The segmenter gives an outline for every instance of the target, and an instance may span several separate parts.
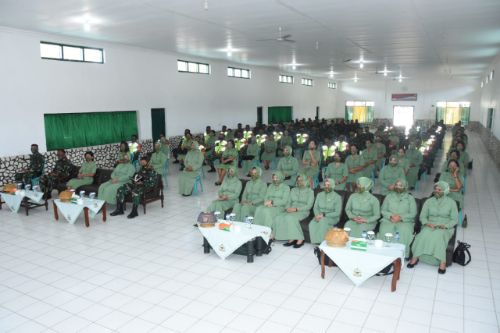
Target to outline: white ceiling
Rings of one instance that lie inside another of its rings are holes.
[[[336,80],[352,79],[356,75],[361,78],[375,75],[376,70],[382,70],[385,66],[395,72],[388,75],[410,77],[425,73],[477,80],[500,51],[500,0],[49,0],[0,0],[0,25],[18,28],[121,43],[155,49],[211,58],[224,59],[244,64],[278,67],[285,71],[293,71],[290,63],[296,62],[298,72],[327,77],[333,64]],[[291,34],[296,43],[257,40],[279,37],[279,26],[283,35]],[[362,71],[356,62],[362,56],[367,61]],[[84,22],[90,23],[90,31],[85,31]],[[233,50],[229,56],[226,51],[229,44]]]

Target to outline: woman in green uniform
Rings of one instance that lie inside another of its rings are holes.
[[[166,184],[167,168],[168,157],[167,159],[167,157],[162,150],[162,146],[161,142],[157,142],[156,144],[155,142],[155,150],[152,154],[149,161],[149,165],[154,169],[156,173],[162,176],[162,179],[165,187]]]
[[[413,257],[406,267],[412,268],[418,263],[419,259],[431,265],[439,265],[438,273],[443,274],[446,272],[446,249],[450,239],[453,235],[454,231],[454,227],[457,223],[458,213],[456,202],[452,199],[448,197],[449,191],[449,185],[443,181],[439,181],[434,186],[434,195],[425,201],[420,214],[420,219],[422,223],[422,230],[416,236],[412,248]]]
[[[316,148],[316,144],[314,140],[311,140],[308,145],[308,150],[304,151],[302,160],[303,172],[307,177],[311,187],[313,187],[314,181],[319,175],[319,169],[321,160],[321,156],[320,152]]]
[[[86,185],[92,184],[96,171],[96,164],[94,160],[94,155],[92,151],[87,151],[84,156],[85,160],[79,170],[77,178],[72,179],[68,181],[67,186],[70,189],[76,189],[81,186]]]
[[[207,210],[210,212],[216,212],[214,211],[224,212],[229,209],[233,207],[238,201],[242,188],[242,184],[236,175],[237,172],[234,167],[228,168],[227,176],[224,180],[221,187],[218,192],[218,198],[210,204]]]
[[[333,181],[332,185],[338,190],[345,190],[346,183],[348,176],[348,171],[346,163],[342,163],[340,154],[337,150],[333,157],[333,161],[327,167],[323,176],[325,179],[330,177]]]
[[[398,164],[403,168],[405,175],[405,179],[408,172],[410,165],[409,161],[406,156],[406,153],[404,148],[399,148],[398,151]]]
[[[467,169],[470,161],[470,157],[468,153],[465,150],[465,143],[459,140],[456,144],[456,149],[460,154],[459,163],[462,167],[462,172],[465,177],[467,174]]]
[[[372,180],[366,177],[361,177],[357,180],[356,187],[356,193],[351,194],[347,202],[345,209],[347,215],[349,219],[344,226],[351,228],[350,237],[362,237],[362,231],[370,231],[374,229],[380,216],[380,204],[378,199],[369,192],[373,185]]]
[[[238,156],[238,152],[234,146],[234,140],[228,140],[225,149],[222,153],[219,164],[217,167],[218,177],[218,181],[214,185],[221,185],[224,179],[227,170],[232,167],[237,167]]]
[[[279,141],[279,145],[280,151],[281,152],[280,156],[283,156],[284,152],[284,148],[288,146],[292,147],[293,145],[293,140],[291,136],[289,134],[288,130],[285,130],[283,135]]]
[[[248,139],[249,143],[246,147],[245,155],[243,157],[242,166],[243,174],[245,175],[249,175],[249,173],[253,166],[258,165],[259,158],[260,152],[260,146],[257,144],[255,136],[252,136],[252,137]]]
[[[459,210],[463,208],[464,202],[464,198],[462,192],[463,179],[460,172],[460,166],[458,161],[452,159],[447,162],[447,167],[446,171],[442,172],[439,180],[443,181],[447,183],[449,187],[449,192],[448,197],[454,200],[459,203]]]
[[[409,257],[409,247],[413,239],[415,218],[417,213],[417,209],[415,200],[411,194],[407,192],[408,188],[407,182],[403,178],[396,180],[393,190],[384,199],[381,209],[382,217],[378,237],[380,239],[384,239],[384,235],[391,232],[394,236],[398,232],[400,236],[400,243],[405,245],[405,257]]]
[[[324,190],[317,194],[313,209],[314,213],[314,218],[310,221],[309,226],[310,239],[312,244],[318,244],[323,241],[327,231],[338,223],[342,210],[342,199],[338,194],[333,191],[335,182],[335,180],[331,178],[326,178],[324,182]]]
[[[267,138],[263,145],[263,152],[261,158],[263,165],[266,170],[268,170],[270,166],[270,163],[276,158],[276,154],[277,148],[278,147],[277,143],[274,139],[274,137],[271,133]]]
[[[254,218],[254,224],[266,226],[274,229],[274,217],[283,212],[289,200],[290,192],[289,186],[283,183],[283,176],[281,172],[275,171],[272,176],[272,183],[268,185],[263,205],[258,207],[257,207]]]
[[[364,160],[365,164],[365,169],[364,167],[363,173],[365,177],[372,178],[372,173],[376,172],[375,171],[375,165],[377,161],[378,156],[378,152],[376,148],[373,143],[372,139],[368,138],[365,143],[366,147],[367,148],[362,151],[362,156]]]
[[[359,177],[363,175],[363,171],[365,162],[362,156],[358,154],[358,149],[357,145],[353,143],[350,147],[351,154],[346,158],[345,163],[347,167],[349,172],[346,185],[348,191],[354,191],[356,182]]]
[[[411,142],[406,153],[406,156],[409,162],[409,169],[407,174],[408,186],[410,189],[414,188],[417,182],[418,178],[418,172],[420,168],[423,158],[422,154],[416,145],[415,142]]]
[[[306,175],[302,174],[296,175],[296,187],[293,188],[290,193],[290,199],[283,212],[274,218],[275,234],[275,238],[278,240],[288,240],[288,242],[282,245],[287,246],[292,246],[295,248],[300,248],[304,243],[304,235],[300,223],[300,221],[308,216],[314,203],[314,192],[310,187]]]
[[[98,199],[106,201],[109,204],[116,204],[116,198],[117,192],[120,187],[131,180],[130,179],[135,174],[135,169],[133,165],[127,161],[126,162],[120,163],[116,166],[111,175],[111,179],[108,181],[100,185],[98,191]]]
[[[402,179],[406,180],[405,174],[403,168],[399,164],[398,156],[394,155],[389,158],[389,164],[384,166],[380,172],[379,175],[380,188],[380,192],[382,195],[386,195],[394,189],[394,185],[398,179]]]
[[[204,157],[202,153],[199,149],[199,144],[195,141],[191,141],[191,148],[185,156],[184,159],[184,168],[179,176],[179,193],[185,196],[190,196],[193,190],[194,185],[196,177],[200,174],[203,163]]]
[[[126,141],[122,141],[120,144],[119,148],[119,152],[118,159],[115,164],[115,167],[117,164],[124,163],[130,163],[131,161],[129,149],[128,144]]]
[[[255,167],[250,170],[251,180],[246,183],[245,188],[243,192],[242,198],[240,202],[236,202],[233,208],[233,212],[236,216],[236,221],[244,221],[244,218],[248,216],[254,216],[257,207],[263,204],[267,189],[266,183],[261,179],[262,171],[261,167]]]
[[[278,163],[277,170],[283,174],[284,178],[284,183],[290,186],[295,186],[295,182],[296,176],[299,170],[299,166],[298,162],[296,158],[292,156],[292,146],[285,146],[283,149],[283,156]]]

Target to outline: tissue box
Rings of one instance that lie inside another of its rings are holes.
[[[363,251],[367,251],[367,242],[363,240],[352,240],[351,243],[351,249],[354,250]]]

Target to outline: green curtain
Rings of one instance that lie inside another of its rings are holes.
[[[292,107],[290,106],[275,106],[273,107],[268,107],[268,124],[277,123],[287,122],[291,122],[292,120]]]
[[[464,126],[468,125],[470,118],[470,107],[461,107],[459,108],[460,114],[460,118],[463,126]]]
[[[352,120],[353,116],[353,107],[351,106],[345,106],[345,120]]]
[[[47,150],[51,150],[92,146],[119,142],[123,140],[128,140],[133,134],[137,134],[137,118],[136,111],[121,111],[117,112],[70,113],[64,114],[44,114],[45,131]]]
[[[436,122],[438,122],[442,120],[444,120],[445,108],[446,107],[436,107]]]

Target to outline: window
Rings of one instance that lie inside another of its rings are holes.
[[[465,126],[468,124],[470,117],[470,102],[438,102],[436,106],[436,121],[440,121],[443,120],[445,125],[453,125],[460,121],[461,121],[463,126]]]
[[[230,77],[242,78],[246,79],[250,79],[251,77],[251,71],[248,69],[236,68],[232,67],[228,67],[227,70],[227,76]]]
[[[396,127],[405,127],[405,131],[408,135],[410,129],[413,125],[414,119],[414,106],[394,106],[393,109],[393,125]]]
[[[337,84],[334,82],[328,82],[328,88],[332,89],[336,89],[337,88]]]
[[[293,76],[283,75],[279,75],[279,82],[282,83],[292,84],[294,83],[294,79]]]
[[[178,60],[177,63],[178,72],[193,73],[206,74],[210,74],[210,65],[205,63],[191,62],[190,61]]]
[[[492,70],[489,75],[489,80],[492,81],[494,77],[494,70]]]
[[[311,79],[303,78],[302,77],[301,82],[302,85],[311,86],[313,85],[313,80]]]
[[[346,101],[345,112],[345,119],[348,120],[354,120],[352,121],[358,120],[359,123],[369,123],[373,122],[374,116],[374,101]]]
[[[81,62],[98,63],[103,64],[104,62],[104,49],[89,47],[61,44],[41,41],[40,44],[40,50],[41,58],[45,59],[66,61]]]

